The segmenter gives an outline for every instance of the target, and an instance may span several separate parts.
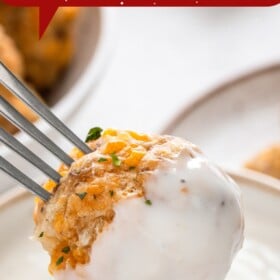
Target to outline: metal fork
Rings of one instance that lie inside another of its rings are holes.
[[[45,105],[33,94],[31,90],[22,83],[4,64],[0,62],[0,83],[21,100],[59,132],[78,148],[86,154],[91,152],[91,149],[81,140],[52,113],[49,108]],[[42,145],[69,167],[74,160],[38,129],[14,108],[0,95],[0,113],[3,116]],[[60,175],[51,167],[2,128],[0,128],[0,141],[36,167],[48,176],[48,177],[56,182],[60,182]],[[0,157],[0,169],[15,179],[30,191],[45,201],[49,201],[51,194],[1,156]]]

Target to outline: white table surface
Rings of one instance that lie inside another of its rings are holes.
[[[269,8],[114,8],[118,23],[116,27],[117,38],[111,62],[99,85],[71,120],[69,124],[80,136],[85,135],[89,127],[98,125],[106,127],[128,128],[151,132],[159,131],[176,113],[192,99],[219,84],[256,68],[278,62],[280,58],[280,6]]]

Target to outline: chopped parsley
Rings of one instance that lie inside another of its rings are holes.
[[[68,246],[64,247],[61,251],[66,254],[68,254],[70,252],[70,248],[71,247]]]
[[[56,262],[56,266],[58,266],[64,261],[64,257],[62,256],[58,258]]]
[[[152,205],[152,201],[148,199],[146,199],[145,202],[145,204],[151,206]]]
[[[98,127],[93,127],[95,128],[91,128],[88,133],[85,141],[86,143],[92,140],[98,140],[96,139],[100,138],[101,134],[103,130],[102,128]]]
[[[112,159],[112,162],[114,166],[119,167],[121,165],[121,161],[115,153],[114,153],[110,155]]]
[[[39,236],[39,238],[42,238],[44,236],[44,232],[41,232]]]
[[[82,200],[86,197],[87,193],[88,192],[83,192],[81,193],[76,193],[77,196]]]
[[[110,190],[109,193],[112,198],[114,195],[114,191],[112,190]]]
[[[106,162],[107,160],[108,159],[102,157],[98,159],[98,162],[102,163],[100,162]]]

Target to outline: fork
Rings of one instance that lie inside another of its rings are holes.
[[[49,108],[39,100],[39,98],[25,85],[0,61],[0,83],[35,112],[40,116],[80,150],[86,154],[87,154],[93,151],[53,114]],[[0,111],[1,115],[37,141],[64,163],[68,166],[72,165],[73,159],[38,129],[35,125],[30,122],[20,113],[14,108],[0,95]],[[52,180],[59,183],[61,176],[50,166],[21,143],[13,136],[4,130],[4,128],[0,128],[0,141],[9,148],[22,157],[48,176]],[[46,202],[51,198],[51,193],[42,188],[39,184],[22,172],[12,164],[0,155],[0,169],[23,185],[23,186]]]

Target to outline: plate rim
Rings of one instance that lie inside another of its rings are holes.
[[[217,86],[205,91],[200,95],[195,98],[191,101],[186,104],[171,120],[171,121],[167,123],[161,131],[161,133],[166,134],[170,134],[172,128],[183,120],[197,108],[212,98],[220,94],[224,91],[230,88],[235,86],[240,83],[262,75],[280,70],[280,62],[276,62],[267,66],[264,66],[257,69],[245,73],[221,83]],[[276,179],[271,176],[262,174],[262,173],[254,171],[245,168],[241,168],[238,172],[244,176],[248,176],[249,179],[260,180],[263,182],[267,181],[276,186],[276,191],[280,190],[280,180]],[[236,175],[238,174],[235,172],[229,171]]]
[[[210,99],[218,95],[223,91],[229,88],[233,87],[237,84],[251,79],[252,78],[263,75],[267,73],[277,71],[275,70],[280,70],[280,61],[266,66],[261,67],[256,70],[251,70],[235,77],[227,80],[205,91],[201,94],[189,101],[187,103],[172,119],[172,120],[167,123],[161,131],[164,134],[168,134],[177,123],[180,122],[187,116],[195,109],[202,104],[206,102]]]
[[[229,170],[229,169],[225,172],[236,182],[243,181],[253,183],[251,184],[247,184],[251,187],[255,189],[261,190],[262,192],[269,193],[280,198],[280,185],[279,180],[273,177],[262,173],[247,169],[244,168],[237,171],[235,170]]]
[[[32,194],[26,190],[20,187],[15,186],[14,189],[12,189],[8,191],[3,192],[0,196],[0,211],[2,211],[9,207],[10,205],[11,204],[21,200],[27,197],[28,196],[32,196]],[[34,197],[35,199],[35,196]]]

